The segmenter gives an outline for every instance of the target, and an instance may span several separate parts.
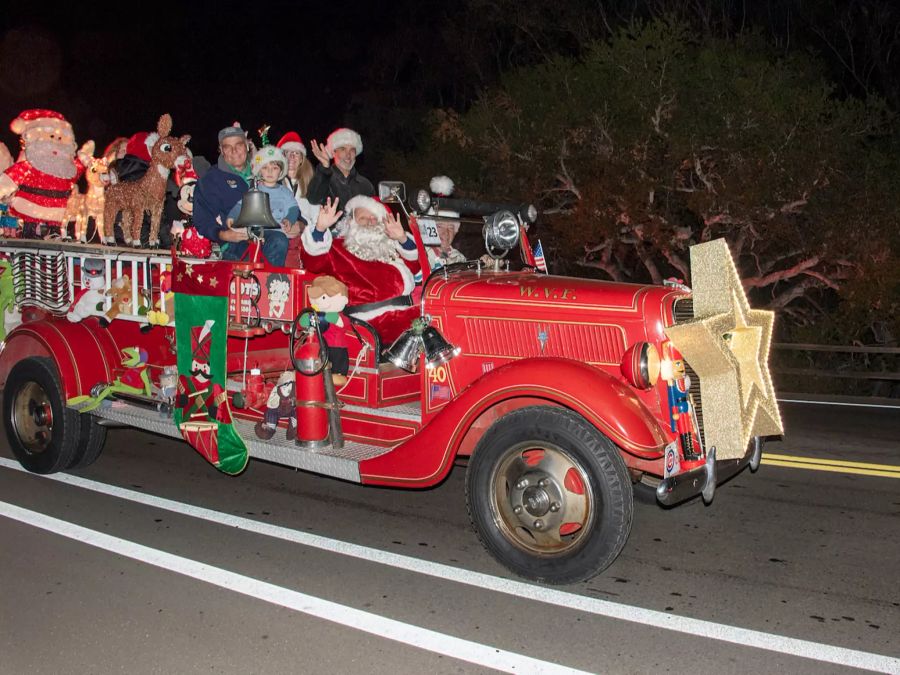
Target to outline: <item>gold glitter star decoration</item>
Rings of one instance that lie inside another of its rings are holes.
[[[782,434],[783,428],[768,364],[774,318],[774,312],[751,309],[725,239],[719,239],[691,247],[694,320],[666,328],[665,333],[699,377],[706,449],[716,447],[716,459],[735,459],[744,457],[752,437]]]

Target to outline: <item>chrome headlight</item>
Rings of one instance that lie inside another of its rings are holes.
[[[427,211],[431,205],[432,201],[430,193],[426,190],[422,189],[417,192],[415,200],[415,205],[419,212],[423,213]]]
[[[496,258],[503,257],[514,247],[519,243],[520,233],[519,221],[511,211],[499,211],[490,216],[485,218],[485,223],[483,231],[486,248],[489,255]]]

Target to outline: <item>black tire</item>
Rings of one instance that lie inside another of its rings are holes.
[[[94,463],[100,455],[105,444],[107,433],[107,428],[99,423],[97,418],[90,413],[80,414],[80,432],[76,451],[71,463],[65,468],[74,470],[85,468]]]
[[[469,463],[466,486],[469,515],[486,549],[502,564],[522,577],[549,584],[569,584],[587,579],[606,569],[620,553],[630,533],[633,515],[633,499],[630,478],[617,448],[582,417],[566,409],[544,406],[535,406],[516,410],[502,417],[481,438]]]
[[[47,474],[65,469],[72,463],[77,451],[81,425],[78,412],[66,407],[60,383],[54,363],[51,359],[43,357],[29,357],[18,363],[11,369],[3,393],[3,412],[4,424],[11,449],[24,468],[34,473]]]

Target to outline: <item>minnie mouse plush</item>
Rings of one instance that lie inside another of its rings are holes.
[[[172,222],[171,234],[179,240],[178,250],[180,255],[202,258],[208,258],[211,253],[211,241],[200,235],[192,223],[193,205],[193,196],[198,177],[189,159],[182,167],[177,170],[175,180],[179,188],[177,206],[184,218]]]

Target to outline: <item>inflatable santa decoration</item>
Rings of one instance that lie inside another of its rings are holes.
[[[40,238],[51,235],[59,235],[70,193],[94,151],[94,141],[87,141],[77,153],[72,127],[60,113],[43,109],[24,110],[10,125],[11,130],[20,136],[23,152],[18,161],[4,171],[0,179],[0,199],[9,198],[9,213],[23,222],[22,236],[26,238]]]

